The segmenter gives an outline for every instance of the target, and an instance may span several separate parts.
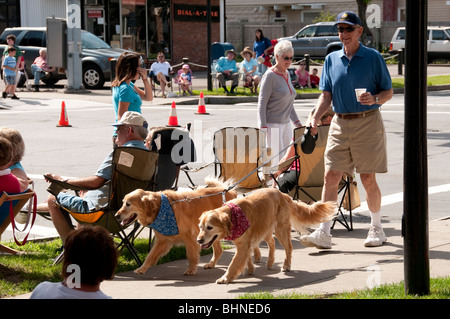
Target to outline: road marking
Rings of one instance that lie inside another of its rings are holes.
[[[401,202],[403,202],[404,193],[402,192],[384,196],[382,198],[381,206],[385,206]],[[450,191],[450,184],[444,184],[442,185],[434,186],[428,188],[428,194],[431,195],[439,193],[448,192]],[[368,209],[367,202],[361,202],[361,206],[355,210],[359,212],[368,211]]]

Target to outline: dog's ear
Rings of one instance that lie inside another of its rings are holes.
[[[220,222],[223,226],[224,231],[226,232],[225,237],[230,236],[231,234],[231,226],[232,228],[231,220],[231,212],[228,207],[225,206],[221,209],[216,211]],[[226,211],[222,211],[225,209],[226,209]]]
[[[145,224],[149,225],[150,224],[154,221],[158,214],[161,201],[159,197],[154,194],[147,194],[141,197],[141,202],[143,206],[143,215],[145,215],[140,217],[145,220]]]

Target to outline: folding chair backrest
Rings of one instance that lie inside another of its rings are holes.
[[[266,138],[264,132],[256,128],[244,127],[226,127],[214,133],[213,150],[216,158],[216,162],[220,167],[220,176],[226,180],[231,178],[236,182],[247,176],[251,172],[255,170],[250,176],[239,183],[239,187],[252,189],[262,186],[262,182],[256,169],[263,161],[266,151],[265,142]]]
[[[156,172],[157,168],[158,154],[157,152],[144,149],[128,147],[119,147],[114,150],[113,159],[113,169],[112,184],[110,194],[109,208],[113,210],[119,209],[122,205],[122,201],[125,195],[134,190],[140,188],[146,190],[154,190]]]
[[[318,137],[314,151],[310,154],[303,153],[301,148],[300,141],[296,144],[296,154],[300,156],[300,173],[298,182],[298,186],[305,190],[310,196],[306,195],[302,192],[299,192],[299,199],[306,201],[311,201],[312,198],[316,201],[321,200],[321,194],[324,182],[324,173],[325,169],[324,164],[324,154],[328,137],[329,125],[318,126]],[[298,140],[304,133],[306,127],[299,127],[294,130],[294,140]]]
[[[188,163],[196,161],[196,151],[193,141],[189,135],[189,132],[181,129],[163,127],[165,128],[158,128],[153,130],[150,139],[150,149],[153,151],[157,151],[159,155],[158,166],[158,172],[156,178],[156,191],[170,189],[174,187],[178,178],[179,172],[179,167]]]

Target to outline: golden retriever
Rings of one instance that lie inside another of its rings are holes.
[[[291,222],[296,229],[330,220],[336,211],[336,204],[332,202],[318,202],[311,205],[301,202],[294,201],[287,195],[274,188],[264,188],[256,191],[245,197],[234,199],[222,207],[205,212],[201,215],[199,225],[200,231],[196,240],[204,249],[224,238],[231,238],[236,246],[236,252],[225,274],[215,282],[219,284],[232,282],[243,272],[247,263],[248,273],[253,274],[254,266],[251,259],[251,252],[263,241],[267,242],[269,247],[268,268],[271,269],[274,263],[275,245],[273,233],[285,249],[286,256],[282,270],[289,271],[291,266],[292,245],[291,240]],[[241,235],[237,239],[232,233],[234,229],[238,229],[237,225],[233,225],[232,220],[240,220],[232,215],[232,209],[227,205],[230,203],[237,205],[245,216],[243,221],[241,216],[241,225],[248,221],[249,225],[247,229],[241,229]]]
[[[144,274],[148,269],[156,264],[161,257],[168,253],[172,246],[180,244],[184,244],[186,248],[186,252],[190,267],[186,270],[185,275],[193,275],[196,273],[199,260],[200,247],[196,242],[196,238],[199,232],[198,221],[201,214],[205,211],[220,207],[223,203],[222,192],[229,186],[225,183],[214,179],[205,179],[206,187],[199,188],[195,190],[181,191],[166,190],[161,192],[157,192],[145,191],[141,189],[136,190],[126,195],[123,200],[123,204],[121,208],[116,214],[116,218],[124,224],[128,224],[137,219],[141,225],[148,226],[154,222],[160,210],[161,202],[161,194],[165,195],[171,205],[176,221],[177,226],[179,231],[177,235],[166,236],[157,231],[154,231],[155,235],[154,245],[141,267],[137,268],[134,272],[138,274]],[[220,258],[222,252],[222,248],[219,241],[213,245],[213,255],[210,266],[205,265],[205,269],[214,267],[216,259]],[[225,193],[226,200],[230,200],[237,197],[236,191],[232,190]]]

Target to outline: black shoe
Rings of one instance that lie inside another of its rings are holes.
[[[235,92],[236,86],[232,86],[230,92],[230,93],[234,94]]]
[[[225,93],[229,93],[228,89],[225,87],[221,87],[223,88]]]
[[[39,92],[39,86],[35,86],[35,87],[34,91],[37,92]]]
[[[15,95],[14,95],[10,98],[12,99],[19,100],[19,98]]]
[[[3,92],[2,95],[3,98],[6,98],[7,96],[7,92]]]

